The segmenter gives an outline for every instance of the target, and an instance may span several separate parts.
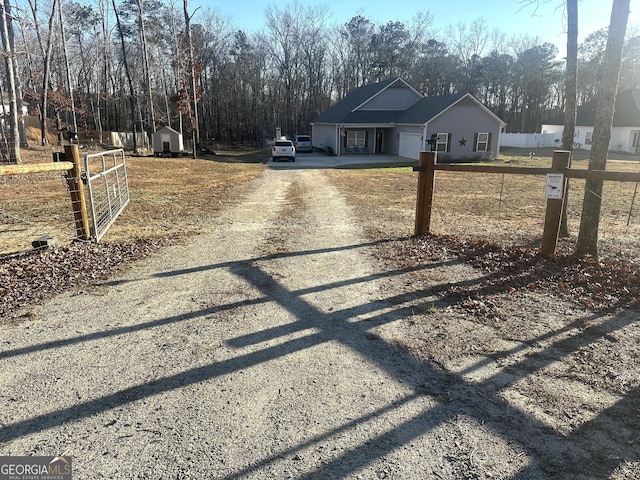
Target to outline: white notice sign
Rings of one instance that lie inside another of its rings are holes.
[[[564,174],[559,173],[557,174],[551,173],[547,174],[546,189],[546,199],[561,199],[563,194]]]

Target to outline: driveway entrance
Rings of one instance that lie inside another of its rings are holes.
[[[276,169],[292,169],[315,168],[377,168],[389,166],[410,166],[417,165],[417,161],[410,158],[401,157],[393,155],[378,155],[368,154],[333,156],[329,156],[323,153],[318,152],[308,153],[301,153],[297,152],[295,162],[273,162],[270,158],[266,165],[271,168]]]

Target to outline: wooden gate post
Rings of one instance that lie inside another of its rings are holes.
[[[81,178],[81,169],[79,153],[77,145],[74,144],[70,145],[65,145],[65,160],[70,162],[74,165],[67,175],[67,183],[69,188],[71,199],[76,231],[76,236],[82,240],[88,240],[90,237],[90,231],[85,196],[84,187]]]
[[[548,198],[546,208],[544,228],[541,250],[541,254],[549,256],[554,255],[556,250],[559,233],[562,211],[566,196],[565,195],[568,180],[565,174],[561,187],[562,189],[561,198]],[[556,150],[553,155],[551,169],[553,172],[564,173],[570,163],[571,151]]]
[[[430,232],[430,222],[433,198],[435,165],[437,160],[437,152],[432,152],[420,151],[419,167],[415,170],[419,172],[418,176],[417,197],[416,210],[415,229],[414,233],[416,236],[425,234]]]

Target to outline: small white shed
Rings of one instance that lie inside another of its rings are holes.
[[[153,151],[156,156],[161,156],[165,154],[171,154],[172,156],[176,156],[184,150],[182,134],[175,130],[167,126],[165,126],[158,130],[152,135],[153,143]]]

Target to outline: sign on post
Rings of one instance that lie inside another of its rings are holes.
[[[546,177],[546,199],[563,199],[564,174],[560,173],[549,173]]]

